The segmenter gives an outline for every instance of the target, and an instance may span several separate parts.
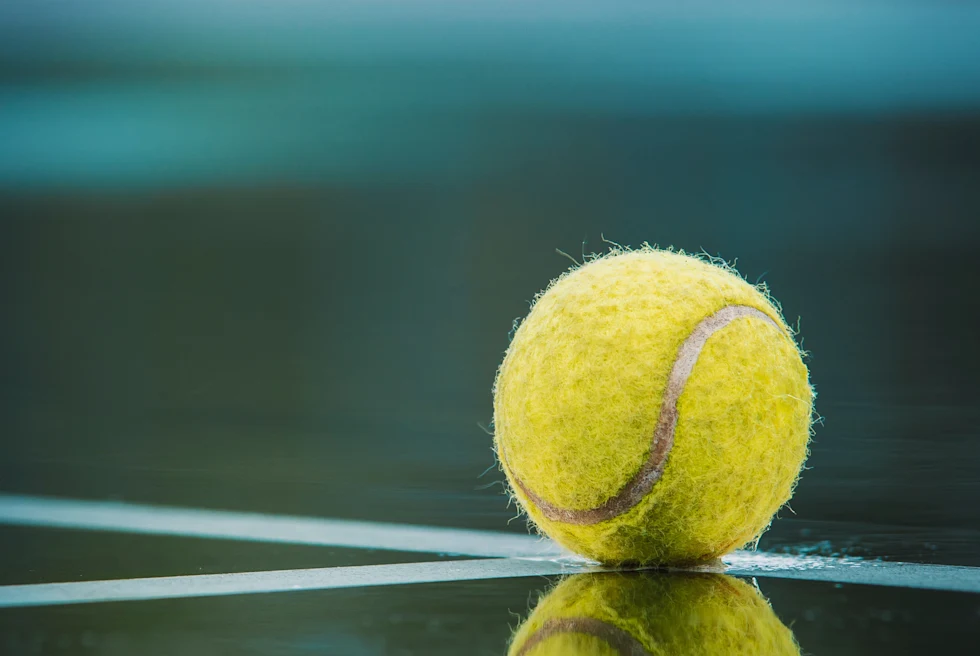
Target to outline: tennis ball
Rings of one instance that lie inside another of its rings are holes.
[[[807,371],[791,331],[764,289],[750,286],[730,268],[684,254],[645,247],[636,251],[617,249],[561,276],[536,298],[530,313],[517,329],[498,372],[494,388],[495,449],[514,496],[540,530],[574,552],[604,563],[677,564],[710,560],[757,539],[792,492],[807,453],[813,398]]]
[[[548,594],[516,632],[511,642],[508,656],[676,656],[691,654],[798,656],[800,651],[792,632],[782,624],[767,602],[756,589],[740,580],[720,574],[674,574],[638,572],[632,573],[582,574],[566,579]]]

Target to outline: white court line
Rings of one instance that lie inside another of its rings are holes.
[[[264,593],[322,590],[344,588],[560,575],[605,571],[588,563],[543,559],[489,559],[309,569],[77,582],[0,586],[0,608],[219,596]],[[742,576],[768,577],[974,592],[980,592],[980,568],[953,567],[904,563],[849,563],[821,557],[799,557],[738,552],[725,559],[727,567],[710,570]]]
[[[563,554],[562,549],[553,543],[533,536],[474,530],[239,512],[177,508],[162,506],[0,494],[0,524],[192,537],[417,552],[479,557],[555,557]]]
[[[215,596],[392,585],[540,576],[587,571],[587,567],[571,565],[551,560],[493,559],[489,559],[290,570],[99,581],[0,586],[0,607],[16,607]]]
[[[0,495],[0,524],[7,524],[187,536],[485,556],[493,560],[461,561],[173,577],[10,586],[0,586],[0,606],[31,605],[133,599],[144,599],[317,589],[543,575],[596,570],[580,559],[571,558],[554,543],[532,537],[480,531],[242,513],[6,495]],[[741,576],[753,576],[980,593],[980,568],[746,552],[736,552],[725,557],[723,566],[701,568]]]
[[[792,579],[850,584],[855,584],[980,593],[980,568],[872,560],[844,559],[813,556],[799,556],[758,552],[737,551],[722,558],[725,573],[738,576]]]

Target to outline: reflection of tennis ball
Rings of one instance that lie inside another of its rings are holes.
[[[764,598],[752,587],[738,579],[718,574],[611,573],[607,574],[582,574],[565,580],[543,599],[512,639],[509,656],[648,656],[697,654],[726,656],[749,655],[799,655],[800,651],[791,631],[781,623]]]
[[[807,371],[789,328],[767,295],[727,269],[686,255],[644,247],[637,251],[614,251],[558,278],[541,294],[517,331],[498,373],[495,388],[496,451],[517,499],[542,531],[572,550],[605,563],[677,563],[711,559],[754,540],[767,527],[773,515],[789,498],[807,452],[812,401]]]

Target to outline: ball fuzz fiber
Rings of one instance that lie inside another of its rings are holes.
[[[735,578],[715,574],[610,573],[578,575],[565,580],[542,599],[528,619],[519,627],[512,640],[507,656],[680,656],[690,654],[728,656],[799,656],[800,650],[792,633],[777,617],[767,602],[755,588]]]
[[[514,496],[539,529],[569,549],[608,564],[690,563],[712,559],[757,539],[791,495],[808,450],[813,396],[806,369],[792,332],[765,291],[748,284],[731,269],[684,254],[645,247],[639,250],[615,250],[561,276],[536,298],[530,313],[517,329],[497,375],[494,391],[495,449]]]

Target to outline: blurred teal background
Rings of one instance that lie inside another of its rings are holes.
[[[599,11],[579,3],[424,4],[271,2],[32,3],[16,0],[0,8],[0,491],[523,531],[504,497],[490,446],[491,385],[512,325],[536,292],[571,264],[554,249],[574,255],[605,249],[602,237],[633,246],[645,241],[734,259],[749,281],[766,281],[805,341],[821,414],[809,465],[791,507],[762,544],[770,548],[980,565],[980,381],[976,327],[980,281],[980,9],[965,4],[791,7],[759,2],[720,11],[623,3]]]

